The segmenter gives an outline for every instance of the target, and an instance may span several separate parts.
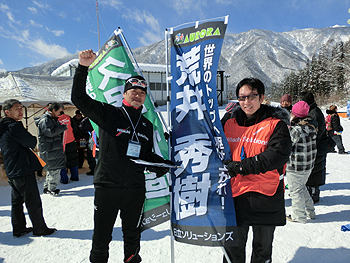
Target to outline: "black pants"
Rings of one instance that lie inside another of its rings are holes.
[[[344,148],[342,140],[342,136],[340,135],[331,135],[332,140],[333,139],[336,144],[338,149],[338,153],[343,153],[345,152],[345,148]]]
[[[85,158],[84,153],[85,149],[87,149],[87,157],[86,157],[88,164],[90,170],[94,171],[96,165],[96,161],[94,157],[93,158],[92,150],[91,150],[88,148],[80,148],[78,149],[79,163],[79,167],[82,167],[84,163]]]
[[[13,178],[9,178],[9,183],[12,187],[11,200],[12,205],[11,214],[11,219],[13,230],[14,235],[18,234],[24,231],[26,227],[26,221],[25,216],[23,210],[23,203],[25,203],[30,218],[32,222],[34,232],[39,232],[47,227],[43,217],[42,204],[34,172],[33,174]]]
[[[259,263],[272,262],[272,244],[274,236],[275,226],[252,226],[253,230],[253,242],[252,246],[253,248],[251,258],[251,263]],[[236,227],[238,241],[238,245],[234,247],[225,247],[225,251],[226,251],[232,263],[246,263],[246,251],[245,251],[248,234],[249,226]],[[228,262],[224,256],[223,262],[226,263]]]
[[[94,203],[95,207],[94,216],[94,231],[92,241],[92,249],[90,255],[90,261],[94,263],[105,263],[108,261],[109,251],[109,244],[112,239],[112,234],[114,225],[119,211],[122,224],[124,247],[124,262],[128,262],[132,263],[142,261],[138,254],[140,249],[140,240],[141,234],[140,227],[141,219],[145,197],[145,188],[102,188],[96,187]]]

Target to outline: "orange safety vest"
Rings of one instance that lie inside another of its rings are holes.
[[[62,126],[63,124],[67,126],[67,130],[64,133],[64,145],[72,142],[75,141],[74,135],[73,133],[73,129],[71,125],[71,121],[70,116],[66,114],[63,114],[58,117],[58,120]]]
[[[254,125],[247,127],[239,126],[235,118],[229,119],[225,124],[224,130],[232,153],[232,161],[241,161],[241,155],[244,154],[245,158],[256,156],[266,150],[268,142],[276,126],[280,119],[272,118],[270,117]],[[269,196],[274,195],[280,182],[280,175],[276,168],[275,170],[269,171],[265,173],[247,175],[243,176],[239,174],[235,177],[231,179],[232,196],[235,197],[243,194],[247,192],[257,192]]]

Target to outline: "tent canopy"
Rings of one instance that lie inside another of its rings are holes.
[[[73,77],[64,77],[42,76],[37,76],[15,73],[10,73],[6,78],[0,78],[0,105],[7,99],[18,99],[23,105],[27,107],[33,104],[37,104],[44,106],[51,102],[72,103],[70,98],[73,80]]]

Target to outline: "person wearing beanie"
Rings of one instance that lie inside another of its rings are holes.
[[[292,108],[292,114],[296,117],[300,118],[304,118],[308,116],[308,114],[310,107],[305,101],[299,101],[299,102],[295,104]]]
[[[335,143],[338,149],[338,153],[341,154],[348,154],[348,153],[345,149],[342,140],[342,136],[343,128],[340,122],[340,118],[337,112],[337,106],[335,105],[331,105],[328,110],[326,110],[327,115],[325,119],[326,123],[327,132],[328,134],[332,139]],[[334,148],[331,152],[335,152]]]
[[[286,224],[284,193],[284,168],[291,152],[291,140],[287,125],[289,125],[289,113],[281,108],[263,104],[265,89],[264,85],[258,78],[245,78],[238,83],[236,90],[238,105],[234,107],[229,119],[225,118],[221,119],[224,129],[224,133],[228,140],[232,155],[231,159],[223,161],[226,166],[231,177],[230,181],[232,196],[235,206],[237,225],[234,235],[238,245],[234,247],[224,247],[225,251],[231,262],[246,262],[246,245],[249,231],[252,227],[253,234],[251,262],[272,262],[272,247],[276,226],[282,226]],[[222,262],[228,262],[225,257]]]
[[[145,168],[154,173],[158,177],[162,176],[168,172],[169,168],[148,167],[134,163],[132,159],[140,159],[155,163],[173,163],[164,159],[153,152],[153,125],[142,113],[147,91],[147,83],[142,76],[132,76],[125,81],[122,106],[118,107],[94,100],[86,93],[86,81],[88,73],[88,68],[96,58],[96,54],[91,49],[79,52],[79,63],[74,78],[71,99],[75,106],[81,110],[84,114],[99,126],[99,158],[95,169],[93,182],[95,187],[94,202],[94,228],[92,240],[92,248],[90,254],[90,262],[95,263],[108,262],[109,252],[109,243],[111,242],[114,225],[119,212],[121,217],[124,246],[124,262],[135,263],[141,262],[140,252],[141,224],[141,219],[145,197]]]
[[[290,95],[286,94],[282,96],[280,100],[281,107],[284,108],[290,112],[292,108],[292,97]]]
[[[316,128],[310,123],[311,119],[308,115],[310,106],[304,101],[298,101],[292,108],[291,116],[292,118],[291,125],[289,129],[292,142],[292,150],[287,164],[286,173],[288,180],[290,196],[292,200],[292,214],[287,216],[287,220],[292,222],[307,223],[307,218],[311,219],[315,219],[315,211],[312,198],[308,192],[306,185],[306,183],[313,168],[317,150],[316,145]]]
[[[317,153],[315,161],[314,167],[306,184],[309,192],[315,204],[320,201],[320,191],[319,187],[325,184],[326,178],[326,159],[329,148],[328,143],[330,138],[327,135],[324,116],[320,108],[318,107],[313,94],[309,91],[301,91],[298,97],[298,101],[305,101],[310,107],[308,116],[312,119],[312,123],[317,129],[317,136],[316,140],[317,148]]]

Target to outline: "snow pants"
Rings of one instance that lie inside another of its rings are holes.
[[[56,169],[58,170],[51,170],[47,171],[46,178],[45,183],[44,181],[43,187],[49,189],[47,190],[52,191],[56,190],[57,186],[60,181],[60,173],[61,169]]]
[[[291,216],[293,220],[303,223],[306,223],[307,219],[307,216],[311,218],[315,218],[315,211],[313,201],[307,189],[306,184],[311,171],[287,171],[289,186],[290,196],[292,200],[292,212]]]
[[[272,245],[274,236],[275,226],[252,226],[253,230],[253,241],[252,248],[251,263],[268,263],[272,262]],[[238,245],[234,247],[226,247],[224,248],[228,255],[232,263],[246,263],[246,244],[248,236],[249,226],[238,226],[234,229],[237,231],[237,239]],[[226,263],[228,262],[224,256],[223,262]]]
[[[26,229],[26,222],[25,215],[23,211],[23,204],[25,203],[30,219],[32,222],[34,232],[39,232],[47,227],[45,222],[43,216],[42,204],[34,172],[33,174],[13,178],[9,178],[9,183],[12,187],[11,198],[11,202],[12,206],[11,211],[11,219],[13,231],[13,234],[16,235],[22,232]]]
[[[336,144],[338,149],[338,153],[343,153],[345,152],[345,148],[344,148],[342,140],[342,136],[340,135],[333,135],[335,134],[331,135],[331,137]]]
[[[119,211],[122,225],[123,238],[124,244],[124,262],[136,263],[141,262],[141,257],[139,256],[141,232],[140,228],[144,202],[145,198],[145,188],[110,188],[95,186],[95,194],[94,203],[95,207],[94,216],[94,230],[92,240],[92,249],[90,255],[90,262],[95,263],[107,263],[109,255],[109,244],[112,239],[112,234],[114,225]]]

